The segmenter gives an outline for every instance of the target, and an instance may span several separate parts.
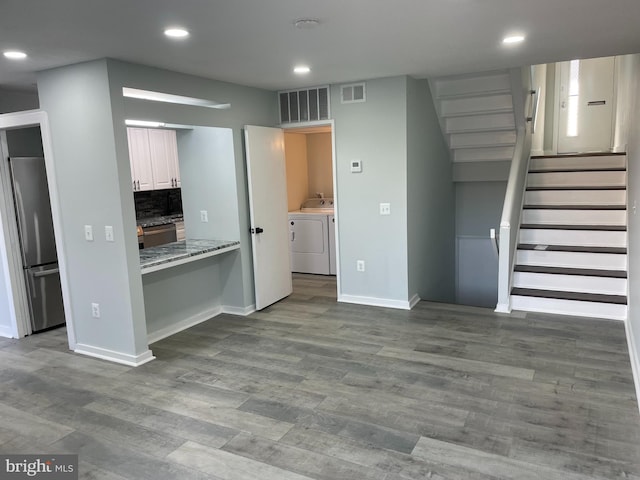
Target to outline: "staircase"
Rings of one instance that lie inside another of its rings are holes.
[[[431,87],[442,130],[448,142],[454,163],[460,163],[490,161],[512,161],[516,137],[511,78],[510,71],[506,71],[489,72],[436,78],[431,80]]]
[[[512,282],[511,305],[514,310],[520,310],[625,320],[627,315],[627,239],[626,156],[622,154],[594,154],[590,155],[569,155],[550,157],[532,157],[530,164],[519,235],[519,242]]]

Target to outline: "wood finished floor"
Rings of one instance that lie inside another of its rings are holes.
[[[640,479],[640,425],[623,323],[536,314],[504,316],[485,309],[422,302],[411,312],[335,303],[335,283],[327,277],[295,275],[293,296],[247,318],[224,315],[151,345],[157,360],[136,369],[68,353],[65,330],[56,330],[18,341],[0,339],[0,453],[79,453],[82,479],[217,479],[240,480],[366,479],[391,480],[454,479]]]

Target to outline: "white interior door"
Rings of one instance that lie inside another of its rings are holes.
[[[579,60],[560,63],[560,76],[558,142],[558,153],[564,153],[598,151],[599,152],[610,151],[612,144],[612,133],[614,90],[614,57]]]
[[[260,310],[291,294],[292,284],[289,252],[288,213],[285,157],[284,152],[284,137],[282,129],[253,126],[245,126],[245,139],[251,226],[256,309]]]

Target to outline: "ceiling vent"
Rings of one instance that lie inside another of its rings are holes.
[[[366,95],[365,82],[360,83],[345,85],[341,86],[341,103],[358,103],[366,101]]]
[[[281,124],[311,122],[330,119],[329,98],[329,86],[323,86],[300,90],[292,90],[279,92],[280,116]]]

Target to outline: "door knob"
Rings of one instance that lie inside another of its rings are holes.
[[[264,229],[259,227],[254,228],[256,229],[252,228],[251,228],[250,232],[253,234],[260,234],[264,232]]]

